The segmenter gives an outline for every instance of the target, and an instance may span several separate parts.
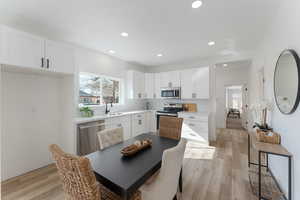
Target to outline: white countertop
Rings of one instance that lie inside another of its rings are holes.
[[[120,117],[126,115],[131,115],[140,113],[151,112],[155,110],[135,110],[137,111],[133,111],[117,112],[111,112],[114,113],[118,113],[117,115],[107,114],[100,115],[96,115],[92,117],[79,117],[75,118],[75,123],[78,124],[89,122],[101,120],[108,119],[106,118]]]
[[[180,115],[181,114],[188,115],[192,115],[205,116],[209,116],[209,112],[189,112],[184,111],[177,113]]]

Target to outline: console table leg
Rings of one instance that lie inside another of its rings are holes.
[[[250,169],[250,149],[251,151],[250,146],[250,136],[248,132],[248,166]]]
[[[258,197],[259,195],[259,200],[261,200],[261,151],[259,151],[258,153],[259,159],[258,157],[259,162],[259,166],[257,167],[259,167],[258,176],[258,186],[259,192]]]
[[[288,177],[288,189],[289,187],[288,192],[288,199],[291,200],[292,198],[292,187],[291,189],[292,185],[292,181],[291,178],[292,180],[291,172],[292,168],[291,170],[291,158],[289,155],[288,160],[288,171],[289,169],[288,174],[289,172]]]

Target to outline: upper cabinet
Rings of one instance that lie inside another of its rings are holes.
[[[190,69],[181,71],[181,91],[182,91],[181,95],[182,99],[209,99],[209,67],[202,67],[200,68]]]
[[[60,43],[48,40],[45,43],[45,49],[46,65],[49,70],[56,72],[68,73],[72,73],[74,70],[75,63],[74,54],[74,49],[71,47],[67,45]]]
[[[6,27],[2,26],[0,30],[0,59],[1,63],[16,66],[36,69],[40,69],[48,71],[58,72],[65,73],[74,73],[74,53],[73,48],[67,46],[62,44],[47,40],[37,36],[27,33]]]
[[[154,77],[155,79],[154,73],[145,73],[145,93],[144,97],[150,99],[155,98],[154,85]]]
[[[161,97],[161,93],[160,78],[160,73],[154,73],[154,99],[160,99]]]
[[[35,68],[41,68],[44,56],[44,41],[42,38],[26,33],[12,29],[8,28],[2,28],[2,36],[4,40],[4,43],[0,43],[3,57],[3,63],[6,64],[24,67]]]
[[[145,75],[143,72],[133,71],[131,70],[127,72],[127,84],[128,94],[128,98],[135,99],[141,99],[145,98]]]
[[[180,72],[178,71],[171,71],[167,72],[161,72],[160,75],[160,87],[163,88],[180,87]]]

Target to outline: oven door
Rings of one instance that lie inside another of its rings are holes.
[[[171,114],[165,113],[156,113],[157,123],[157,130],[159,130],[159,126],[160,122],[159,121],[161,116],[175,117],[179,117],[177,116],[179,115],[175,114],[171,113],[173,114],[169,113]]]

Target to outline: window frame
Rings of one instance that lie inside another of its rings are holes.
[[[78,106],[81,107],[87,107],[91,108],[104,107],[105,105],[106,104],[92,105],[83,105],[81,106],[79,101],[80,97],[80,75],[83,74],[94,76],[97,76],[101,78],[105,78],[114,80],[119,82],[119,103],[113,103],[114,106],[124,105],[123,90],[124,92],[124,82],[122,78],[119,78],[106,75],[102,75],[94,73],[86,72],[79,72],[78,79],[78,91],[77,96],[78,94]],[[102,94],[102,87],[101,89],[101,96]]]

